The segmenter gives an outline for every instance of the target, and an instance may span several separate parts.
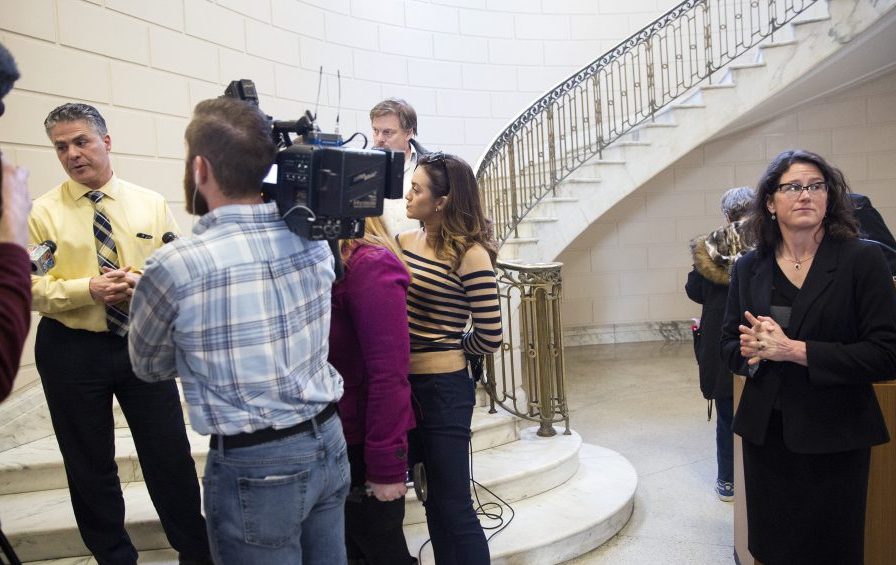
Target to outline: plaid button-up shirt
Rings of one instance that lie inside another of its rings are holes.
[[[194,238],[177,240],[159,249],[149,260],[132,299],[129,345],[134,371],[142,380],[157,381],[181,376],[193,429],[200,433],[229,435],[271,427],[284,428],[309,419],[342,396],[343,382],[339,374],[327,363],[331,292],[334,276],[331,253],[326,243],[309,241],[290,232],[272,204],[223,206],[203,216],[194,228]]]

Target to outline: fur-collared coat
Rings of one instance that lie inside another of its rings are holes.
[[[693,261],[693,268],[688,277],[685,289],[689,298],[702,305],[701,324],[702,335],[696,353],[699,370],[701,392],[706,399],[728,398],[733,396],[732,374],[722,362],[720,349],[721,329],[724,317],[731,271],[736,260],[748,250],[743,240],[743,222],[734,222],[711,233],[697,237],[690,242]]]

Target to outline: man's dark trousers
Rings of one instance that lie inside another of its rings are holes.
[[[125,508],[114,456],[114,427],[111,397],[115,395],[127,420],[136,446],[144,480],[169,542],[184,558],[203,559],[209,555],[207,533],[202,515],[197,473],[190,452],[179,396],[174,380],[152,384],[139,380],[132,371],[129,358],[127,337],[68,328],[59,322],[44,316],[38,327],[35,349],[36,361],[65,467],[74,511],[82,538],[99,563],[119,565],[136,563],[137,553],[124,527]]]

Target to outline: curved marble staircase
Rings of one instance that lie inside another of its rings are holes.
[[[896,34],[896,0],[831,0],[819,2],[776,33],[773,39],[763,43],[717,73],[712,84],[703,84],[659,112],[653,121],[644,123],[605,150],[602,156],[588,161],[560,183],[554,195],[543,198],[519,223],[518,236],[507,240],[501,249],[501,258],[534,261],[552,261],[600,216],[648,181],[694,149],[714,137],[744,126],[743,116],[760,111],[779,111],[825,91],[799,92],[794,86],[824,71],[826,65],[874,34]],[[839,80],[853,72],[853,79],[863,79],[860,62],[845,73],[841,67],[836,74]]]
[[[637,476],[629,462],[615,451],[584,444],[577,434],[540,438],[517,418],[504,413],[488,414],[481,395],[482,406],[476,408],[473,425],[474,479],[513,507],[499,510],[508,526],[491,538],[492,563],[537,564],[559,563],[590,551],[617,533],[631,517]],[[32,436],[43,436],[0,452],[0,515],[5,532],[23,561],[71,565],[93,563],[77,532],[66,487],[65,476],[55,438],[46,427],[46,420],[35,416],[30,421]],[[128,428],[116,406],[116,455],[126,503],[128,531],[141,554],[141,563],[176,563],[176,554],[169,547],[147,493]],[[424,545],[422,563],[432,563],[423,509],[412,493],[407,497],[406,530],[411,551],[415,553]],[[207,438],[189,431],[193,456],[201,476],[207,451]],[[476,493],[480,503],[495,502],[493,495],[480,486]],[[496,528],[499,523],[482,516],[483,527]]]

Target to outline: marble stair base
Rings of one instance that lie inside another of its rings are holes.
[[[583,443],[579,452],[579,464],[576,473],[564,483],[544,494],[511,503],[513,514],[505,507],[502,514],[509,523],[502,531],[487,530],[492,564],[515,565],[551,565],[571,559],[598,547],[618,532],[631,517],[637,483],[637,474],[629,462],[615,451]],[[140,564],[177,565],[177,555],[172,549],[140,551]],[[405,525],[410,551],[416,555],[428,537],[425,524]],[[89,557],[66,558],[27,562],[33,565],[95,565],[96,561]],[[423,548],[421,565],[434,564],[430,544]],[[482,517],[483,527],[492,527],[498,524]],[[484,499],[483,490],[479,488],[480,500]]]
[[[519,441],[495,447],[474,454],[474,475],[478,481],[504,499],[512,502],[537,496],[565,483],[577,470],[581,438],[576,434],[551,438],[540,438],[534,434],[535,428],[527,428],[521,432]],[[67,489],[60,488],[0,496],[0,510],[3,516],[5,531],[13,546],[23,559],[31,560],[82,555],[86,553],[76,527]],[[156,513],[143,482],[134,481],[123,484],[126,513],[126,523],[134,545],[140,550],[154,549],[167,547],[167,542],[159,527]],[[425,519],[423,508],[412,493],[406,500],[406,524],[423,523]],[[482,490],[479,496],[482,501],[494,500]]]
[[[544,438],[536,436],[537,426],[520,430],[520,440],[481,452],[473,452],[473,479],[505,500],[516,501],[541,495],[568,481],[577,471],[579,464],[579,452],[582,444],[580,436],[576,433],[567,436],[559,435],[552,438]],[[425,510],[412,491],[406,497],[405,525],[425,523]],[[480,489],[477,494],[482,502],[492,502],[496,499],[484,489]]]
[[[627,522],[632,514],[637,483],[637,474],[631,464],[617,452],[598,446],[583,444],[579,456],[580,462],[577,472],[566,482],[543,495],[509,503],[513,509],[513,517],[504,529],[491,537],[489,544],[492,565],[551,565],[572,559],[601,545],[617,533]],[[421,556],[421,565],[433,565],[432,547],[427,542],[420,553],[419,549],[429,538],[425,523],[404,527],[412,554]],[[479,517],[484,527],[495,526],[495,522]],[[504,521],[508,520],[511,513],[505,506],[503,513]],[[486,536],[492,536],[492,531],[486,530]]]

